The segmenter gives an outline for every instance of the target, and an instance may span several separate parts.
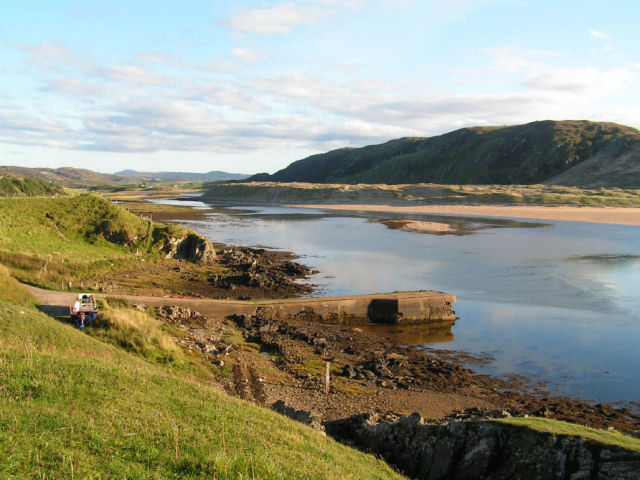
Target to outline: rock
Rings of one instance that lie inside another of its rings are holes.
[[[209,265],[214,264],[216,260],[216,256],[215,249],[212,244],[207,238],[195,233],[189,234],[177,244],[176,250],[172,257],[188,261],[196,264]]]
[[[343,368],[342,373],[342,375],[346,377],[351,379],[356,377],[357,373],[354,369],[350,364],[346,364]]]
[[[323,427],[319,416],[311,412],[303,410],[299,410],[289,405],[285,402],[281,400],[278,400],[270,407],[275,411],[290,418],[299,422],[310,426],[316,430],[324,432],[324,427]]]
[[[361,373],[367,380],[375,380],[376,377],[374,373],[370,370],[363,369]]]
[[[417,412],[396,421],[379,422],[375,415],[364,414],[325,423],[325,427],[328,434],[338,439],[380,456],[412,478],[436,480],[453,479],[517,480],[538,479],[637,479],[640,471],[640,453],[613,446],[607,446],[579,438],[538,432],[527,428],[488,420],[474,420],[441,422],[433,421],[426,423]]]

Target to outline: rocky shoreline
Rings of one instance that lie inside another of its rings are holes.
[[[441,418],[467,410],[464,416],[479,416],[488,410],[503,410],[512,415],[529,415],[568,421],[592,427],[631,431],[640,429],[640,417],[627,409],[602,404],[594,405],[575,399],[553,396],[541,390],[532,392],[528,384],[519,379],[505,380],[477,374],[445,357],[440,359],[434,351],[427,351],[376,335],[361,327],[350,325],[327,325],[302,316],[281,318],[260,311],[255,315],[238,315],[227,319],[207,317],[176,306],[164,320],[184,330],[183,345],[206,354],[213,365],[233,365],[243,374],[223,383],[228,392],[267,406],[281,400],[294,409],[306,411],[325,422],[363,413],[392,414],[399,415],[417,411],[427,418]],[[324,394],[326,361],[330,361],[330,393]],[[232,335],[242,335],[243,342],[232,344],[222,340]]]
[[[341,441],[363,450],[380,456],[412,478],[434,480],[457,479],[513,480],[544,479],[636,479],[640,468],[640,453],[612,445],[608,445],[567,435],[554,435],[512,424],[494,421],[490,418],[450,421],[425,421],[418,412],[398,419],[380,419],[377,415],[364,414],[326,423],[326,429],[328,434]]]
[[[185,347],[199,352],[222,372],[220,384],[228,393],[272,409],[358,448],[381,456],[412,478],[446,479],[479,478],[496,479],[517,478],[635,478],[629,472],[637,472],[640,454],[613,447],[605,447],[580,440],[538,433],[526,428],[486,421],[494,418],[536,416],[604,429],[636,432],[640,427],[640,417],[627,410],[604,405],[592,405],[578,400],[529,392],[524,384],[484,376],[428,352],[375,335],[357,326],[322,324],[309,318],[262,315],[260,310],[253,316],[238,315],[227,319],[207,317],[183,307],[170,307],[159,311],[160,317],[170,325],[183,331],[177,340]],[[330,364],[330,389],[325,393],[325,369],[327,360]],[[566,474],[558,477],[549,474],[561,467]],[[229,341],[230,337],[239,333],[243,340]]]

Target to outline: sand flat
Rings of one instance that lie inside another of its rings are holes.
[[[445,214],[452,214],[472,216],[521,218],[532,219],[625,225],[640,226],[640,208],[608,207],[584,207],[562,206],[555,207],[539,206],[460,205],[429,205],[399,206],[352,204],[301,204],[299,205],[287,205],[293,207],[349,211],[355,210],[375,212]]]

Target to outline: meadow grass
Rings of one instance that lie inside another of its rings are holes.
[[[331,479],[402,478],[381,461],[340,444],[304,426],[272,412],[218,392],[189,372],[178,368],[171,362],[160,364],[148,361],[144,352],[133,349],[141,358],[112,345],[44,315],[33,306],[16,304],[2,299],[0,303],[0,452],[0,478],[93,478],[165,479],[169,478],[250,479],[326,478]],[[138,335],[148,330],[155,331],[146,318],[123,319],[126,314],[120,307],[111,307],[108,320],[112,326]],[[173,350],[164,340],[158,339],[156,349]]]
[[[128,307],[113,305],[107,300],[99,301],[100,314],[98,319],[86,333],[107,343],[111,343],[138,356],[156,363],[169,364],[176,366],[184,366],[186,362],[184,350],[177,344],[173,337],[162,328],[162,323],[145,312],[139,311]]]
[[[523,418],[521,417],[513,417],[496,420],[500,422],[531,429],[540,432],[555,435],[563,435],[582,438],[586,440],[605,445],[610,445],[617,446],[629,450],[640,452],[640,438],[638,438],[615,431],[594,429],[584,426],[551,419],[532,417]]]
[[[20,281],[49,289],[59,289],[71,282],[74,290],[96,289],[107,284],[120,272],[128,272],[117,280],[127,284],[127,291],[146,290],[153,282],[182,287],[180,273],[171,272],[178,264],[177,260],[164,258],[172,242],[187,235],[189,229],[173,224],[162,225],[139,217],[113,204],[104,198],[92,195],[81,195],[67,198],[0,198],[0,260]],[[193,271],[191,275],[206,278],[206,273],[214,269],[192,264],[181,267]],[[153,281],[146,277],[155,275]]]

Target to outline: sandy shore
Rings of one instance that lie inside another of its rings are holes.
[[[566,206],[556,207],[534,206],[501,206],[487,205],[483,206],[457,205],[431,205],[401,206],[346,204],[333,205],[313,204],[290,205],[289,206],[333,210],[384,212],[397,213],[414,213],[451,214],[473,216],[518,218],[610,224],[640,226],[640,208],[600,207],[574,207]]]

